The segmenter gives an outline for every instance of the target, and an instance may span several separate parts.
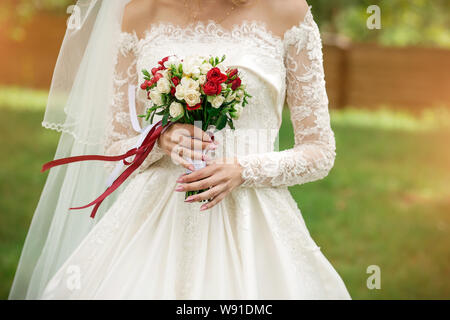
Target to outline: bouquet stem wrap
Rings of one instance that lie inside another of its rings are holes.
[[[77,156],[59,159],[51,161],[43,165],[42,172],[54,167],[70,163],[93,160],[104,161],[123,161],[124,165],[128,166],[128,168],[120,174],[108,188],[98,198],[86,205],[79,207],[70,208],[70,210],[75,210],[82,209],[94,206],[92,211],[90,217],[94,218],[99,207],[105,198],[109,196],[113,192],[142,164],[154,146],[163,129],[169,125],[163,126],[161,121],[159,121],[150,129],[145,138],[139,147],[131,149],[122,155],[114,156],[91,155]],[[132,161],[125,160],[133,155],[134,157]]]

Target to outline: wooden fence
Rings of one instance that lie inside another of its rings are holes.
[[[388,106],[415,110],[438,105],[450,106],[450,50],[435,48],[420,48],[416,47],[394,48],[363,44],[340,44],[324,36],[324,52],[327,86],[331,107],[340,108],[347,106],[375,108],[379,106]],[[0,85],[17,85],[38,88],[48,88],[50,83],[54,66],[65,30],[66,17],[62,16],[40,13],[25,27],[24,37],[18,41],[11,38],[4,29],[0,29]]]

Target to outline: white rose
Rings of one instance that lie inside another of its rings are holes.
[[[202,85],[205,83],[206,83],[206,75],[200,75],[198,81],[199,84]]]
[[[231,117],[235,119],[239,119],[243,110],[243,109],[242,105],[238,104],[237,103],[234,107],[235,111],[234,112],[230,112]]]
[[[187,75],[189,75],[193,77],[198,77],[200,75],[200,71],[199,67],[195,66],[187,65],[183,65],[183,73]]]
[[[221,83],[222,90],[224,90],[228,87],[227,86],[225,83]]]
[[[185,87],[183,87],[180,83],[176,88],[175,97],[179,100],[180,100],[184,99]]]
[[[236,91],[237,96],[240,98],[242,98],[244,95],[244,90],[240,89]]]
[[[164,78],[169,79],[169,69],[166,69],[158,71],[158,73],[162,74]]]
[[[155,89],[151,89],[150,92],[149,96],[152,102],[156,105],[162,105],[162,97],[158,89],[153,88]]]
[[[202,61],[199,57],[193,56],[194,57],[189,57],[184,60],[183,63],[183,73],[198,78],[199,75],[200,77],[200,65]]]
[[[165,78],[162,78],[158,80],[156,88],[157,88],[160,93],[169,93],[171,89],[171,85],[169,81]]]
[[[187,90],[197,90],[199,87],[199,83],[191,78],[185,77],[184,76],[181,80],[180,84]]]
[[[184,113],[184,109],[182,105],[183,104],[181,104],[177,102],[172,102],[169,108],[170,117],[175,118],[183,114]]]
[[[212,69],[213,66],[208,62],[203,63],[200,67],[200,70],[202,74],[207,74],[210,69]]]
[[[222,105],[225,99],[223,96],[219,95],[215,97],[214,97],[212,101],[211,102],[212,106],[217,109],[218,108]]]
[[[199,91],[195,90],[185,90],[184,95],[184,99],[188,105],[193,106],[198,105],[196,104],[200,103],[200,99],[201,95]]]
[[[225,101],[227,102],[231,102],[231,101],[235,100],[236,96],[236,93],[231,93],[233,94],[229,94],[227,97]]]

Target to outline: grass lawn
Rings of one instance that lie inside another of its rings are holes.
[[[294,187],[290,189],[299,206],[314,239],[345,281],[353,299],[424,298],[450,298],[450,192],[448,185],[450,178],[450,131],[445,129],[429,129],[442,120],[442,116],[417,118],[388,111],[378,112],[347,110],[332,112],[332,120],[337,142],[337,156],[334,168],[328,177],[322,181]],[[0,299],[7,297],[26,233],[46,177],[39,171],[42,164],[52,158],[58,139],[58,134],[41,128],[46,93],[30,91],[0,89],[0,147]],[[371,265],[378,265],[381,269],[381,290],[369,290],[366,286],[366,268]],[[280,147],[285,148],[292,146],[293,136],[288,113],[286,110],[280,136]]]

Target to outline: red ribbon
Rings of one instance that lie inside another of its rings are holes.
[[[85,206],[70,208],[70,210],[75,210],[87,208],[87,207],[94,206],[92,211],[90,217],[94,218],[99,207],[105,198],[109,196],[113,192],[141,165],[153,148],[164,127],[161,125],[162,121],[158,121],[150,130],[141,144],[138,148],[134,148],[121,155],[115,156],[88,155],[82,156],[77,156],[59,159],[51,161],[43,165],[41,172],[43,172],[51,168],[65,164],[76,162],[92,160],[109,161],[123,161],[125,165],[129,166],[99,197]],[[134,159],[130,162],[126,161],[127,157],[135,155]]]

